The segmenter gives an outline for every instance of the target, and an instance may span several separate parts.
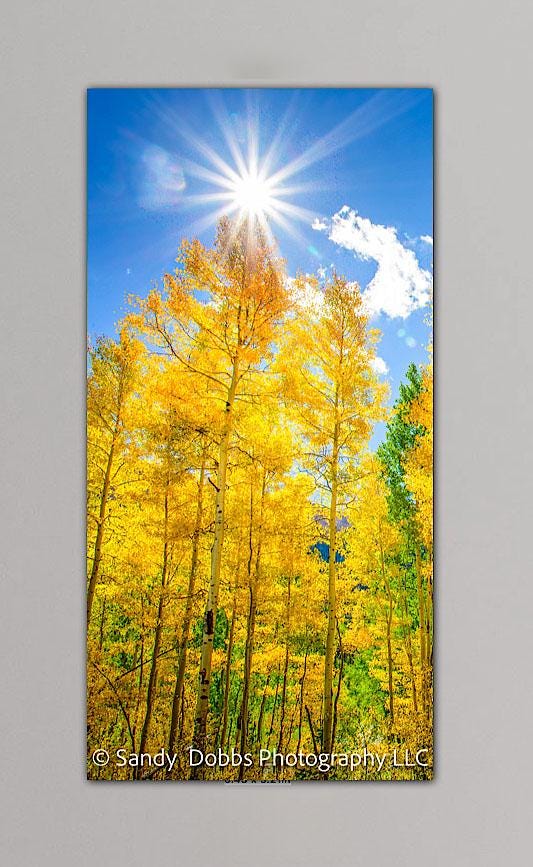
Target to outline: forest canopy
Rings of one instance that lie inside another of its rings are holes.
[[[393,407],[374,363],[380,335],[369,320],[359,286],[337,274],[291,278],[259,227],[223,218],[211,249],[193,239],[182,242],[174,269],[143,297],[133,298],[115,338],[100,338],[90,347],[87,404],[87,602],[88,774],[91,779],[215,779],[234,780],[431,779],[432,773],[433,546],[432,541],[432,363],[408,367]],[[325,771],[307,764],[290,767],[256,762],[221,768],[189,763],[190,749],[205,753],[348,753],[356,751],[430,757],[423,764],[337,765]],[[90,759],[96,749],[151,755],[163,749],[176,756],[172,767],[96,766]],[[374,452],[369,446],[376,422],[386,421],[384,440]]]

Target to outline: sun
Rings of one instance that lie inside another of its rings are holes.
[[[234,169],[218,159],[216,167],[218,172],[209,171],[209,181],[221,190],[204,196],[202,200],[222,203],[221,208],[210,216],[217,219],[224,214],[234,219],[236,231],[245,223],[250,229],[257,224],[265,234],[271,244],[275,245],[276,241],[271,228],[276,225],[295,235],[293,221],[304,217],[305,211],[286,201],[286,197],[293,193],[294,188],[288,188],[278,182],[278,173],[269,174],[268,160],[260,164],[255,155],[253,153],[247,160],[239,154]]]
[[[304,245],[306,240],[296,227],[297,222],[311,222],[316,216],[315,212],[296,204],[293,198],[316,190],[316,182],[294,183],[291,179],[313,161],[305,153],[288,161],[284,157],[285,146],[281,130],[260,153],[259,144],[259,121],[256,115],[248,117],[243,138],[238,138],[223,103],[213,96],[214,117],[222,134],[222,141],[217,148],[195,134],[171,113],[162,115],[163,119],[196,150],[201,160],[187,159],[182,161],[189,176],[196,178],[200,185],[198,191],[186,193],[183,207],[191,208],[202,206],[205,214],[191,224],[191,230],[199,234],[216,223],[221,217],[226,216],[234,220],[236,231],[245,223],[251,228],[258,224],[273,247],[278,244],[273,231],[280,229]],[[225,156],[220,155],[226,149]]]
[[[257,171],[245,169],[243,173],[233,180],[230,195],[234,205],[239,209],[241,217],[255,217],[262,223],[267,217],[272,215],[276,205],[276,189],[271,179],[263,178]]]

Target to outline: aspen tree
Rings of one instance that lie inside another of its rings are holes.
[[[204,444],[201,449],[201,463],[199,473],[195,520],[192,537],[191,560],[186,597],[186,604],[183,619],[180,640],[178,644],[178,660],[172,705],[168,744],[169,753],[174,750],[179,717],[181,709],[187,660],[187,649],[189,640],[199,556],[199,546],[204,510],[204,492],[207,455],[207,445]]]
[[[167,351],[193,378],[204,377],[212,384],[211,397],[220,408],[218,443],[215,479],[208,478],[216,493],[214,509],[210,575],[205,612],[193,741],[196,748],[203,751],[206,745],[212,658],[224,541],[228,463],[234,429],[235,404],[241,394],[253,391],[254,374],[258,373],[269,356],[276,326],[287,306],[288,301],[281,265],[272,254],[258,225],[248,220],[237,226],[224,218],[219,222],[215,249],[207,250],[197,241],[183,243],[175,274],[165,276],[165,295],[153,290],[145,301],[139,301],[140,314],[130,320]],[[208,301],[198,299],[198,292],[208,296]]]
[[[89,519],[96,523],[96,531],[91,551],[91,563],[87,591],[87,626],[90,624],[94,597],[102,562],[105,529],[108,516],[109,498],[117,461],[123,442],[125,426],[124,421],[127,401],[132,391],[137,364],[142,348],[140,342],[132,340],[127,330],[122,328],[119,343],[106,339],[99,340],[95,349],[91,354],[91,373],[89,378],[87,400],[88,424],[88,461],[93,460],[102,476],[97,496],[97,505],[94,514],[89,509]],[[92,467],[88,465],[88,480],[90,483]]]
[[[291,324],[289,336],[283,346],[280,364],[284,377],[286,398],[294,410],[294,416],[307,442],[309,465],[328,501],[326,508],[328,533],[328,616],[324,668],[322,750],[331,753],[333,722],[333,679],[337,601],[336,590],[338,551],[337,537],[339,514],[344,505],[342,498],[346,459],[356,461],[371,432],[372,422],[382,417],[381,403],[384,389],[378,383],[371,364],[378,332],[369,330],[358,286],[336,275],[322,287],[308,278],[301,278],[298,285],[301,298],[299,314]]]

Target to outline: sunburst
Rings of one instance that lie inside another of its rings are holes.
[[[247,159],[239,152],[234,168],[203,146],[202,151],[215,163],[214,170],[189,163],[189,172],[209,182],[214,188],[213,192],[189,196],[190,206],[200,204],[213,206],[206,216],[194,224],[194,228],[200,231],[215,223],[221,216],[230,216],[234,221],[237,230],[245,221],[251,227],[258,223],[271,242],[275,245],[274,230],[280,228],[301,242],[306,243],[297,228],[297,222],[312,220],[315,213],[286,200],[287,198],[310,188],[310,185],[287,186],[276,182],[276,175],[268,173],[269,161],[268,156],[260,165],[254,155],[249,153]]]
[[[296,204],[293,198],[318,188],[314,183],[287,184],[288,180],[303,168],[300,162],[291,167],[283,158],[285,131],[289,118],[279,126],[277,134],[263,155],[259,155],[259,119],[249,111],[244,133],[245,148],[241,144],[221,98],[211,95],[211,105],[214,117],[221,131],[231,158],[227,160],[204,139],[194,133],[182,118],[178,119],[159,104],[157,108],[160,118],[191,145],[198,156],[194,159],[181,159],[184,173],[200,181],[207,191],[200,193],[184,193],[180,209],[192,210],[202,207],[205,213],[191,224],[190,230],[201,234],[225,215],[233,219],[236,230],[246,221],[250,227],[258,223],[272,244],[276,244],[275,231],[278,227],[305,245],[305,240],[297,228],[299,222],[310,222],[316,216],[315,212]]]
[[[245,124],[237,132],[233,118],[229,116],[222,95],[212,91],[207,93],[215,121],[222,133],[229,159],[221,156],[221,147],[216,149],[189,127],[186,121],[161,100],[156,101],[154,109],[167,128],[180,138],[185,139],[197,155],[192,159],[180,159],[184,174],[203,182],[205,193],[184,192],[180,205],[180,210],[190,210],[202,207],[204,214],[192,223],[188,229],[199,234],[212,226],[224,215],[232,217],[237,227],[245,220],[250,225],[258,223],[272,243],[276,244],[273,232],[279,228],[307,247],[307,242],[298,228],[298,223],[305,222],[309,225],[318,214],[297,203],[305,193],[313,193],[324,186],[323,182],[294,183],[295,176],[303,174],[311,165],[322,161],[347,144],[370,134],[391,117],[408,107],[412,101],[406,91],[401,108],[385,91],[370,97],[340,123],[295,156],[294,131],[296,127],[293,101],[288,107],[269,146],[260,155],[259,140],[259,108],[250,96]]]

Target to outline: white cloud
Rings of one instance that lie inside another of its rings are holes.
[[[432,236],[426,235],[422,235],[421,237],[420,235],[420,240],[431,246],[433,246],[433,240]]]
[[[322,231],[328,228],[328,223],[317,218],[315,218],[312,224],[312,228],[318,231]]]
[[[415,310],[423,307],[429,302],[432,279],[430,272],[421,268],[413,251],[406,248],[398,239],[395,227],[374,224],[368,219],[360,216],[355,210],[345,206],[332,217],[330,224],[326,225],[315,220],[313,226],[316,230],[328,232],[329,239],[339,246],[352,251],[357,258],[366,261],[371,260],[377,263],[376,273],[363,292],[363,300],[370,315],[377,315],[382,312],[391,318],[406,318]]]
[[[371,366],[376,374],[381,375],[385,375],[389,372],[389,368],[387,364],[383,358],[376,356],[370,362]]]
[[[181,200],[186,184],[183,171],[180,165],[171,153],[156,145],[148,145],[142,153],[143,173],[140,195],[140,206],[150,210],[163,209],[174,206]]]

